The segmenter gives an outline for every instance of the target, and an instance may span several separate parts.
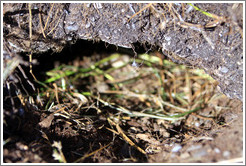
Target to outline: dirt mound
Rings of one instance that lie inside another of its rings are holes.
[[[158,3],[141,4],[127,3],[122,4],[104,3],[72,3],[62,4],[34,3],[30,4],[18,3],[3,3],[3,56],[4,126],[4,162],[188,162],[242,162],[243,136],[243,115],[242,111],[243,87],[243,4],[233,3],[204,4]],[[214,80],[194,67],[204,69]],[[187,66],[179,66],[165,59],[167,57],[173,61]],[[113,47],[118,51],[111,52],[102,49]],[[42,81],[37,81],[31,70],[34,65],[34,74]],[[217,93],[217,85],[219,90],[227,96]],[[96,55],[95,50],[101,50]],[[92,45],[89,41],[96,43]]]

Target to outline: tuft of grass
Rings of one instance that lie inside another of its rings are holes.
[[[70,76],[75,74],[80,76],[83,77],[87,77],[93,75],[99,74],[103,74],[100,69],[99,67],[100,65],[113,60],[119,57],[121,55],[117,54],[112,54],[112,55],[99,61],[94,64],[93,64],[88,68],[79,68],[74,66],[64,65],[59,66],[56,68],[50,71],[46,72],[46,75],[51,77],[44,82],[46,83],[50,83],[65,77]],[[105,74],[108,78],[112,79],[113,78],[109,76],[111,75],[105,73]]]
[[[162,58],[158,52],[154,52],[149,54],[143,54],[135,57],[135,62],[142,65],[133,68],[131,58],[125,55],[113,54],[103,58],[99,61],[85,64],[90,67],[76,66],[71,66],[63,64],[56,68],[46,73],[47,79],[43,82],[38,82],[41,86],[39,96],[44,103],[42,108],[58,117],[62,117],[65,121],[73,126],[75,132],[79,132],[81,129],[90,133],[90,126],[97,130],[102,130],[102,128],[120,137],[130,146],[146,156],[147,154],[144,146],[132,139],[140,131],[133,133],[126,131],[125,125],[129,125],[128,121],[148,123],[154,125],[161,123],[165,126],[182,122],[192,123],[187,119],[191,114],[200,118],[207,118],[199,115],[208,105],[212,105],[215,110],[220,110],[225,108],[218,108],[216,105],[210,104],[222,97],[217,95],[214,86],[216,82],[203,71],[199,69],[191,69]],[[108,143],[100,142],[101,146],[90,150],[84,154],[74,162],[81,162],[107,148],[112,149],[110,146],[116,144],[115,139],[111,139],[114,141]],[[59,148],[53,150],[53,157],[60,162],[67,162]],[[98,127],[94,125],[103,119],[107,121]],[[77,151],[72,153],[81,153]]]
[[[88,102],[97,100],[105,106],[109,106],[119,112],[126,114],[131,117],[146,117],[163,119],[173,121],[182,119],[189,114],[200,110],[207,105],[204,98],[210,98],[214,92],[214,87],[215,81],[201,69],[190,69],[182,65],[178,65],[166,59],[163,60],[154,54],[141,54],[134,60],[138,63],[143,63],[143,65],[138,67],[140,69],[136,72],[131,65],[131,61],[118,63],[120,65],[115,67],[109,64],[116,61],[121,61],[121,54],[113,54],[97,62],[93,63],[87,68],[64,65],[65,64],[45,73],[49,77],[45,82],[41,84],[46,86],[46,89],[52,81],[58,87],[54,89],[51,87],[46,90],[48,100],[45,109],[49,108],[51,104],[58,103],[61,101],[71,101],[71,99],[66,99],[66,95],[73,95],[74,93],[78,93],[92,100],[85,100]],[[94,79],[92,80],[102,80],[98,83],[104,83],[109,89],[105,91],[96,91],[90,88],[88,88],[84,91],[79,90],[75,85],[79,80],[83,82],[87,82],[87,86],[96,86],[95,83],[85,81],[89,77]],[[146,90],[143,92],[137,92],[135,88],[138,84],[136,83],[142,80],[157,82],[157,91],[147,91],[147,85],[141,85],[142,87],[146,86]],[[132,105],[121,105],[127,100],[139,103],[139,108],[135,109],[129,109]],[[127,78],[120,70],[124,70],[135,76]],[[153,110],[152,112],[144,113],[146,111],[137,111],[135,110]],[[118,81],[117,77],[121,77],[123,81]],[[143,105],[149,106],[147,109],[142,106]],[[162,113],[155,114],[155,110]],[[105,96],[108,102],[104,101]],[[72,86],[72,89],[67,86]],[[156,81],[152,81],[153,78]],[[123,89],[128,89],[127,91]]]
[[[194,9],[209,17],[214,18],[215,18],[215,15],[205,11],[199,8],[191,3],[188,3],[188,5],[192,6]]]

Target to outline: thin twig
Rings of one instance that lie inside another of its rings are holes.
[[[54,3],[53,3],[50,10],[48,15],[46,21],[45,25],[44,30],[45,31],[47,27],[50,16],[52,10],[54,6]]]
[[[51,30],[51,31],[47,33],[47,36],[55,30],[53,29],[57,29],[56,28],[60,22],[60,20],[63,15],[62,13],[58,20],[56,24]]]
[[[39,18],[41,30],[44,37],[45,39],[46,37],[42,23],[41,11],[41,7],[40,6],[39,13]]]
[[[31,7],[31,3],[29,3],[29,34],[30,42],[32,39],[32,14]]]
[[[149,8],[151,5],[152,7],[152,3],[150,3],[147,5],[139,11],[130,17],[127,22],[128,22],[134,17],[140,13],[147,8]]]
[[[89,157],[102,150],[108,147],[111,143],[110,141],[110,143],[92,152],[88,154],[87,154],[80,158],[73,162],[76,162],[74,163],[82,162],[84,159]]]

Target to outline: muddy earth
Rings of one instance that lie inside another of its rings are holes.
[[[3,103],[3,162],[156,162],[172,162],[176,163],[191,162],[243,162],[243,36],[243,4],[236,3],[190,4],[121,3],[117,4],[109,3],[81,3],[61,4],[35,3],[31,4],[19,3],[4,3],[3,8]],[[197,68],[202,69],[214,79],[206,82],[201,76],[193,75]],[[53,80],[46,81],[54,70],[62,72],[66,75]],[[188,94],[181,100],[176,94],[183,95],[183,91]],[[140,54],[148,54],[149,59],[140,58]],[[185,67],[178,67],[169,61],[185,65]],[[172,119],[178,112],[183,118]],[[164,113],[168,118],[160,116],[160,112]],[[152,57],[159,57],[155,62]],[[167,62],[170,65],[163,68]],[[173,69],[178,70],[174,75]],[[119,67],[120,62],[125,64]],[[64,88],[64,80],[67,84]],[[184,113],[190,110],[189,114]]]

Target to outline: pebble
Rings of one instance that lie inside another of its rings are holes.
[[[195,126],[198,127],[200,126],[200,123],[196,122],[195,121]]]
[[[215,148],[214,151],[216,153],[220,153],[220,150],[217,148]]]
[[[182,146],[178,144],[176,145],[175,145],[171,151],[175,153],[181,150],[182,148]]]
[[[171,37],[165,36],[165,40],[168,41],[172,40],[171,39]]]
[[[225,67],[221,67],[223,68],[220,68],[220,70],[222,73],[226,73],[230,70],[229,69]]]
[[[223,154],[224,157],[229,157],[230,156],[230,152],[228,151],[224,151]]]
[[[66,29],[70,31],[74,31],[78,30],[79,26],[78,28],[78,25],[73,25],[71,26],[67,26]]]
[[[89,28],[90,26],[90,22],[88,22],[85,27],[85,28]]]

